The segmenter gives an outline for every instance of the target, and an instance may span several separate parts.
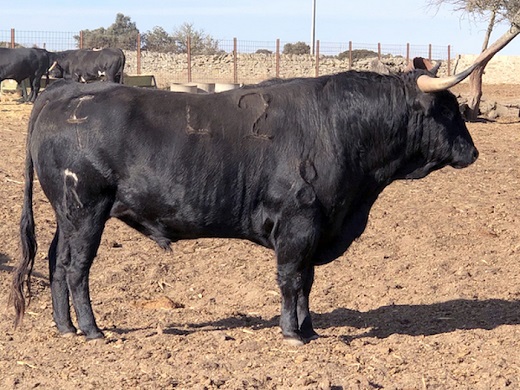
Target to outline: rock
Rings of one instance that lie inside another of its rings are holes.
[[[180,308],[184,308],[184,305],[181,303],[175,302],[168,297],[163,296],[155,299],[147,300],[141,300],[133,302],[133,305],[139,308],[146,309],[157,309],[168,310]]]
[[[378,59],[373,59],[370,63],[370,70],[378,73],[385,74],[390,74],[390,72],[389,68]]]

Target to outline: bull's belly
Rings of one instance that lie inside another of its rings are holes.
[[[183,239],[208,238],[234,238],[245,239],[268,246],[267,241],[253,231],[250,222],[250,218],[243,215],[239,218],[230,214],[229,210],[221,208],[208,208],[200,207],[196,208],[185,205],[181,208],[163,204],[153,208],[153,200],[149,200],[145,206],[141,204],[131,205],[116,200],[111,210],[110,216],[117,218],[155,241],[162,247],[168,247],[170,243]]]

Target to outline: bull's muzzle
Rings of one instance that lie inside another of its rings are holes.
[[[455,147],[453,153],[453,160],[450,166],[457,169],[465,168],[473,163],[478,159],[479,153],[475,146],[471,145],[466,145],[462,147]]]

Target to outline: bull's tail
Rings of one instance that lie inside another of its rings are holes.
[[[13,276],[12,287],[9,301],[13,303],[15,310],[15,328],[20,325],[24,316],[26,306],[29,302],[31,294],[30,287],[30,281],[36,253],[37,249],[37,244],[35,232],[35,227],[32,202],[33,198],[34,165],[30,151],[29,142],[32,132],[32,128],[35,120],[31,119],[27,139],[25,167],[25,176],[24,199],[20,223],[20,228],[21,248],[22,256],[14,271]]]

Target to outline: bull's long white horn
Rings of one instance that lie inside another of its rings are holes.
[[[469,67],[465,70],[455,75],[446,77],[439,78],[433,77],[426,75],[422,75],[418,77],[417,82],[418,87],[421,91],[426,93],[442,91],[452,87],[459,83],[469,76],[473,71],[481,63],[475,63]]]
[[[50,72],[56,67],[57,63],[57,61],[54,61],[51,67],[50,67],[48,71]]]

